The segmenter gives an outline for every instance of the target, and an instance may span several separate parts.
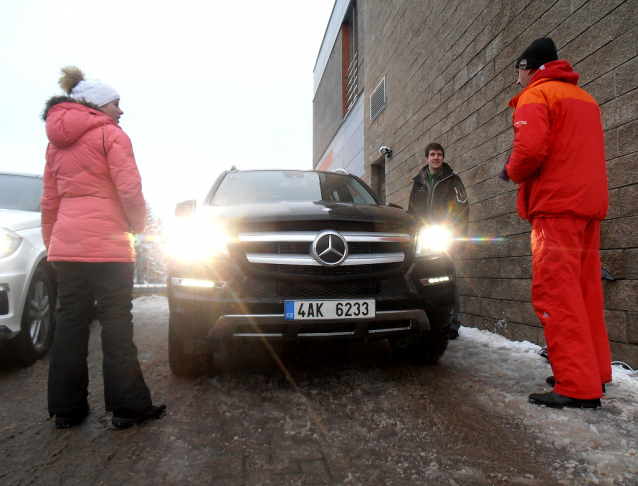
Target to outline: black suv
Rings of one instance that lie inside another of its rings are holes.
[[[443,355],[448,343],[456,282],[453,263],[446,253],[452,239],[443,227],[420,227],[415,219],[395,205],[385,205],[362,180],[342,170],[334,172],[283,170],[238,171],[233,168],[220,175],[200,208],[196,209],[195,200],[177,204],[175,226],[168,238],[169,366],[176,375],[197,375],[208,371],[221,372],[226,358],[241,352],[243,342],[250,340],[271,340],[286,341],[355,339],[364,340],[388,338],[395,353],[418,361],[435,362]]]

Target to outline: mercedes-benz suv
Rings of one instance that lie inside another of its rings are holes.
[[[384,204],[362,180],[342,170],[335,172],[280,170],[238,171],[233,169],[220,174],[200,208],[191,200],[176,205],[176,218],[168,236],[169,362],[171,370],[178,375],[196,375],[207,372],[220,372],[227,358],[242,351],[240,343],[252,340],[302,341],[306,340],[389,339],[395,353],[415,360],[435,362],[443,355],[448,343],[449,328],[454,302],[455,272],[453,264],[446,252],[452,242],[450,234],[444,227],[423,227],[398,206]]]

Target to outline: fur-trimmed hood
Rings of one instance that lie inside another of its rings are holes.
[[[59,104],[67,102],[80,104],[96,110],[101,111],[99,107],[92,103],[81,100],[78,100],[70,96],[64,95],[55,95],[48,99],[46,103],[41,116],[43,121],[46,121],[49,111],[54,107]]]
[[[93,104],[82,101],[66,96],[54,96],[48,100],[43,113],[43,118],[46,123],[46,131],[49,141],[55,146],[59,148],[64,148],[76,142],[84,133],[94,128],[108,124],[118,126],[112,119]]]

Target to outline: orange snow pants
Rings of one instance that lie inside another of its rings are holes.
[[[602,384],[610,382],[612,377],[609,342],[605,325],[599,249],[600,245],[600,221],[581,218],[549,218],[537,217],[532,220],[532,242],[533,264],[532,299],[533,307],[542,325],[547,343],[549,360],[556,382],[554,391],[560,395],[580,399],[595,399],[602,396]]]

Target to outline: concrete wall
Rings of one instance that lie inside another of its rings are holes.
[[[343,112],[342,85],[343,76],[342,51],[342,33],[339,27],[353,2],[344,0],[336,0],[326,34],[323,41],[313,75],[315,79],[315,95],[313,101],[313,167],[323,169],[343,167],[363,177],[363,108],[361,104],[363,101],[365,57],[365,39],[363,30],[365,3],[361,1],[356,2],[358,47],[359,100],[344,119]]]
[[[318,88],[322,80],[325,69],[332,54],[333,48],[341,31],[341,25],[350,5],[353,0],[335,0],[332,12],[322,42],[313,71],[313,83],[314,89],[313,93],[316,94]]]
[[[362,94],[346,117],[328,146],[323,155],[314,165],[314,169],[319,170],[328,170],[332,171],[338,168],[344,168],[351,173],[361,177],[364,176],[364,158],[363,154],[364,138],[364,97],[362,92]]]
[[[331,54],[323,71],[323,75],[313,100],[313,165],[316,165],[328,147],[343,121],[343,102],[341,92],[342,68],[341,33],[339,33]]]
[[[605,132],[610,194],[610,211],[602,226],[602,265],[620,279],[615,282],[604,282],[606,316],[614,358],[638,366],[638,86],[637,24],[638,0],[434,0],[422,3],[390,0],[365,2],[364,28],[366,44],[364,154],[368,181],[381,145],[392,147],[394,154],[386,163],[387,200],[406,207],[413,176],[424,163],[423,149],[429,142],[438,141],[446,148],[446,159],[461,176],[467,188],[470,201],[470,236],[489,240],[475,243],[460,266],[463,321],[466,325],[493,330],[512,338],[543,343],[543,334],[530,302],[531,272],[530,226],[515,214],[516,187],[497,178],[511,151],[513,136],[508,100],[519,92],[513,61],[532,40],[549,34],[559,48],[559,58],[569,60],[581,75],[581,84],[600,104]],[[373,123],[369,122],[369,95],[382,77],[386,75],[387,107]]]

